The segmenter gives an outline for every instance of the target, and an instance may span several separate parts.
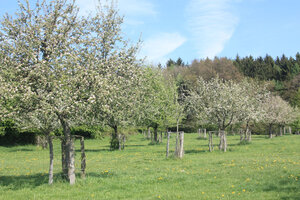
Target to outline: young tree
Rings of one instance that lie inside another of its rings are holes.
[[[163,76],[162,71],[158,69],[152,68],[146,68],[144,72],[143,81],[143,90],[141,102],[140,106],[140,120],[142,124],[153,127],[154,131],[154,142],[158,142],[157,132],[159,127],[164,127],[166,128],[171,125],[176,124],[176,119],[174,118],[176,110],[177,96],[177,88],[175,82],[169,76],[169,79]]]

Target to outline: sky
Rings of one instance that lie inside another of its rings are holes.
[[[251,55],[255,57],[269,55],[274,57],[284,55],[294,57],[297,52],[300,52],[300,0],[118,0],[118,7],[120,15],[124,16],[123,33],[134,44],[140,37],[143,42],[139,54],[140,59],[146,57],[146,61],[152,64],[156,64],[160,63],[164,65],[169,58],[175,60],[180,56],[185,63],[190,63],[195,59],[214,58],[215,56],[222,57],[235,58],[237,54],[242,57]],[[17,0],[0,0],[0,15],[3,16],[6,12],[12,16],[18,7]],[[77,0],[77,3],[81,10],[79,14],[84,15],[94,10],[98,0]],[[37,0],[28,0],[33,3]]]

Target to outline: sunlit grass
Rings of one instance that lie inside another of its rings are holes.
[[[251,144],[239,145],[239,136],[228,136],[229,151],[224,153],[217,150],[218,139],[214,137],[215,149],[212,153],[208,152],[208,140],[199,140],[197,134],[185,134],[185,157],[181,160],[173,158],[165,159],[166,139],[159,145],[149,145],[149,140],[145,140],[141,135],[129,137],[125,151],[109,151],[109,139],[99,140],[86,140],[87,170],[87,177],[84,181],[77,176],[76,184],[71,186],[60,178],[61,164],[60,146],[59,141],[55,141],[55,174],[53,186],[47,185],[47,176],[49,158],[48,151],[34,146],[0,147],[0,199],[244,199],[300,199],[300,184],[299,180],[300,174],[300,136],[287,136],[268,139],[263,136],[254,136]],[[80,150],[79,141],[77,141],[76,165],[78,174],[80,171]],[[175,143],[173,136],[169,149],[174,150]]]

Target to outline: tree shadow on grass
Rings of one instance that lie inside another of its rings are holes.
[[[208,149],[206,150],[197,150],[194,149],[190,150],[185,150],[184,153],[187,154],[193,154],[204,153],[210,151]]]
[[[114,150],[110,150],[109,148],[106,149],[85,149],[85,152],[97,152],[95,153],[100,152],[109,152]],[[80,149],[76,149],[75,152],[81,152],[81,150]]]
[[[6,187],[12,190],[17,190],[27,188],[33,188],[37,187],[41,185],[48,184],[48,174],[43,174],[39,173],[39,174],[28,175],[14,176],[0,176],[0,186],[2,187]],[[55,174],[54,177],[55,175],[54,179],[57,179],[55,178],[61,175],[59,174]]]
[[[203,140],[208,141],[208,139],[203,137],[197,137],[197,140]]]
[[[125,143],[125,147],[136,147],[149,146],[147,145],[126,145]]]
[[[109,171],[104,171],[102,172],[97,173],[93,172],[90,172],[86,174],[87,179],[88,178],[90,177],[97,178],[110,178],[114,176],[115,176],[117,175],[113,172]]]
[[[30,149],[22,148],[20,149],[10,149],[9,152],[20,152],[18,151],[25,152],[31,152],[34,150]]]
[[[268,185],[265,186],[264,191],[274,191],[280,194],[280,193],[283,195],[280,195],[280,199],[285,200],[299,200],[300,198],[300,182],[295,180],[291,178],[289,179],[285,179],[280,181],[276,184],[277,183],[272,183]]]

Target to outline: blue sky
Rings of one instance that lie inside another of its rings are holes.
[[[189,63],[194,59],[198,59],[217,56],[225,56],[233,59],[238,54],[242,56],[252,55],[256,57],[268,54],[274,57],[284,54],[288,56],[293,56],[300,51],[300,0],[118,0],[118,4],[121,14],[125,16],[125,21],[123,26],[123,30],[127,37],[134,42],[141,36],[143,43],[139,54],[140,58],[146,56],[148,62],[156,64],[160,61],[163,65],[169,58],[176,59],[180,56],[184,61]],[[6,12],[12,15],[17,8],[17,1],[9,0],[0,0],[1,4],[0,14],[2,15]],[[97,0],[76,0],[82,10],[80,14],[84,14],[94,9]],[[30,0],[30,2],[35,2],[35,0]]]

